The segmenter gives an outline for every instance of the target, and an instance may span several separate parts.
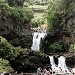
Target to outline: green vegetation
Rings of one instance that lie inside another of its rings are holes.
[[[1,57],[8,60],[13,59],[14,59],[18,56],[21,51],[21,50],[22,49],[18,48],[13,47],[10,43],[9,44],[7,40],[0,36],[0,57]]]
[[[13,70],[9,64],[9,61],[5,60],[1,58],[0,61],[0,72],[6,71],[4,72],[13,72]]]
[[[31,21],[32,28],[33,27],[37,27],[43,24],[47,24],[47,22],[46,13],[36,13],[35,12],[34,17]]]
[[[31,23],[32,27],[37,27],[43,24],[47,24],[47,11],[48,5],[43,5],[45,6],[41,5],[30,5],[29,8],[33,10],[34,14],[34,18],[32,18]]]
[[[27,48],[29,47],[28,43],[29,42],[30,42],[28,37],[24,36],[26,35],[20,36],[23,34],[21,34],[23,30],[21,29],[25,27],[23,26],[27,26],[24,24],[28,24],[29,26],[31,18],[33,18],[33,14],[32,10],[24,6],[23,8],[23,4],[24,2],[23,0],[17,1],[19,0],[0,0],[0,16],[1,14],[0,19],[0,27],[1,25],[0,29],[0,33],[1,31],[0,35],[4,35],[7,37],[8,37],[8,34],[9,36],[9,38],[6,39],[9,39],[7,42],[7,40],[1,36],[0,37],[0,58],[2,58],[0,61],[1,61],[0,64],[0,72],[7,71],[5,72],[10,72],[12,71],[13,73],[13,69],[9,66],[11,65],[11,61],[14,60],[14,62],[16,58],[20,56],[21,53],[25,51],[25,49],[22,49],[20,46],[25,47],[23,48]],[[19,47],[15,47],[11,44],[14,44],[13,40],[17,37],[18,38],[20,38],[21,42],[21,44]],[[11,42],[9,44],[8,41],[9,41]],[[27,46],[28,44],[28,47],[25,46]],[[10,38],[9,40],[10,37],[11,39]]]
[[[23,49],[19,47],[13,47],[10,43],[9,44],[7,40],[0,36],[0,57],[2,57],[1,61],[0,62],[1,65],[0,68],[1,71],[11,72],[12,71],[13,73],[12,67],[14,70],[14,71],[23,72],[34,72],[35,70],[36,68],[37,70],[38,65],[43,66],[48,62],[44,63],[42,62],[46,60],[43,60],[42,58],[42,54],[41,56],[40,52],[36,52],[25,49]],[[12,68],[10,67],[11,64]]]
[[[74,20],[75,14],[74,16],[75,12],[75,4],[74,6],[75,1],[71,0],[54,0],[54,2],[50,2],[50,4],[48,8],[48,19],[47,17],[48,21],[48,27],[49,33],[48,33],[50,37],[54,37],[56,37],[56,39],[54,38],[54,40],[52,43],[51,40],[49,44],[48,42],[49,49],[50,51],[54,49],[54,50],[58,51],[57,52],[65,50],[64,51],[65,53],[66,49],[68,52],[70,48],[70,44],[74,44],[73,40],[74,42],[74,36],[75,38],[74,33],[74,29],[75,31],[74,24]],[[61,45],[56,43],[58,42],[61,41]],[[66,41],[66,38],[71,38],[69,40],[67,39]]]
[[[59,1],[55,0],[54,3],[53,3],[50,5],[48,11],[49,9],[48,14],[48,21],[49,31],[51,35],[53,35],[59,32],[62,26],[62,20],[63,22],[62,17],[61,13],[62,14],[61,12],[62,10],[61,0],[60,1],[58,0]]]
[[[15,23],[13,28],[12,31],[14,28],[18,30],[19,29],[20,31],[22,27],[20,27],[26,23],[30,22],[31,18],[33,18],[33,14],[32,10],[25,7],[17,6],[11,6],[7,3],[3,1],[4,2],[0,2],[0,8],[1,6],[0,12],[0,16],[1,14],[0,19],[1,21],[5,21],[5,23],[8,18],[11,22],[13,19],[14,24]],[[10,26],[9,30],[11,28]],[[10,1],[12,0],[8,0]],[[11,3],[12,5],[12,2]],[[30,15],[30,13],[31,13],[31,14]]]
[[[41,5],[29,5],[29,8],[35,8],[42,9],[46,10],[48,7],[48,5],[43,5],[45,6]]]
[[[33,16],[32,15],[32,14],[31,10],[29,9],[24,8],[20,7],[17,8],[13,7],[15,8],[10,8],[12,9],[11,12],[12,12],[11,15],[15,20],[19,22],[20,20],[22,22],[26,21],[30,21]],[[29,13],[31,12],[31,14]]]
[[[4,72],[3,71],[12,72],[14,70],[10,67],[10,65],[8,61],[12,60],[12,59],[15,59],[20,54],[21,50],[20,48],[14,48],[10,43],[8,43],[8,41],[2,37],[0,36],[0,57],[4,59],[0,59],[0,71]],[[9,60],[7,61],[7,60]],[[5,59],[5,60],[4,60]]]
[[[37,27],[44,24],[44,25],[46,24],[47,25],[48,23],[48,35],[44,38],[46,39],[42,39],[41,44],[42,48],[41,46],[42,53],[43,51],[48,54],[52,53],[64,52],[75,51],[75,40],[74,42],[75,34],[74,36],[75,32],[75,1],[73,0],[54,0],[49,3],[49,7],[48,5],[44,5],[44,6],[40,4],[41,5],[29,5],[31,4],[29,0],[0,0],[0,72],[3,71],[11,72],[14,68],[14,71],[22,72],[31,72],[32,69],[33,73],[35,69],[36,70],[38,65],[43,66],[47,64],[49,60],[45,56],[45,58],[42,56],[40,52],[38,52],[30,51],[32,42],[31,29],[30,31],[31,26],[33,27]],[[46,58],[46,62],[45,60]],[[11,64],[11,68],[10,66]]]
[[[9,5],[14,6],[23,6],[24,5],[24,1],[26,0],[7,0],[9,4]]]
[[[63,45],[60,43],[62,42],[55,42],[49,46],[49,48],[51,51],[49,52],[62,52],[63,47],[62,49]]]
[[[21,38],[21,44],[19,45],[23,48],[26,48],[31,49],[32,42],[32,38],[29,36],[21,35],[20,40]]]

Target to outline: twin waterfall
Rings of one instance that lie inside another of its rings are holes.
[[[60,56],[58,59],[58,65],[55,64],[53,56],[49,56],[51,66],[52,70],[59,70],[60,67],[62,70],[63,71],[67,70],[68,72],[68,69],[65,62],[65,57],[64,56]]]
[[[47,33],[45,32],[34,32],[33,35],[33,43],[31,49],[31,50],[38,51],[40,50],[40,45],[41,39],[43,39]]]

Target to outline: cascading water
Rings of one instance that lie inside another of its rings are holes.
[[[64,71],[67,70],[68,72],[68,69],[66,65],[65,58],[64,56],[60,56],[58,59],[58,67],[62,67],[60,68]]]
[[[54,69],[59,71],[59,68],[63,69],[61,70],[63,71],[67,70],[68,72],[68,69],[65,62],[65,57],[64,56],[60,56],[58,59],[58,66],[55,65],[57,64],[55,64],[53,56],[49,56],[50,61],[52,68],[53,71]]]
[[[40,45],[41,39],[43,39],[47,33],[45,32],[34,32],[33,35],[33,43],[31,49],[31,50],[38,51],[40,50]]]
[[[57,68],[56,64],[55,64],[53,56],[49,56],[51,66],[52,70],[56,70]]]

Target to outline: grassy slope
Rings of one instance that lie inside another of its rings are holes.
[[[49,7],[46,5],[30,5],[29,8],[36,8],[43,9],[47,9]]]
[[[34,12],[34,17],[35,19],[39,19],[40,20],[45,19],[45,20],[44,24],[47,24],[47,21],[45,12]],[[30,9],[35,8],[40,9],[47,10],[48,6],[49,5],[30,5],[29,7]]]

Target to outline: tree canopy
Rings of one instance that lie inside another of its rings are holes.
[[[74,44],[75,42],[73,42],[75,35],[74,37],[75,23],[74,24],[75,19],[74,17],[75,17],[74,13],[75,15],[75,4],[74,6],[75,2],[74,0],[53,0],[55,1],[51,1],[48,8],[48,19],[47,17],[48,23],[48,29],[50,36],[54,37],[53,36],[55,37],[58,36],[58,38],[56,38],[56,40],[50,44],[49,43],[49,47],[51,50],[57,47],[58,46],[54,44],[56,43],[57,44],[56,42],[58,41],[62,41],[61,42],[63,45],[62,44],[61,49],[62,51],[64,45],[66,48],[69,48],[67,47],[71,45],[69,44]],[[65,40],[67,39],[65,38],[71,38],[69,39]],[[60,47],[60,44],[59,45]]]

